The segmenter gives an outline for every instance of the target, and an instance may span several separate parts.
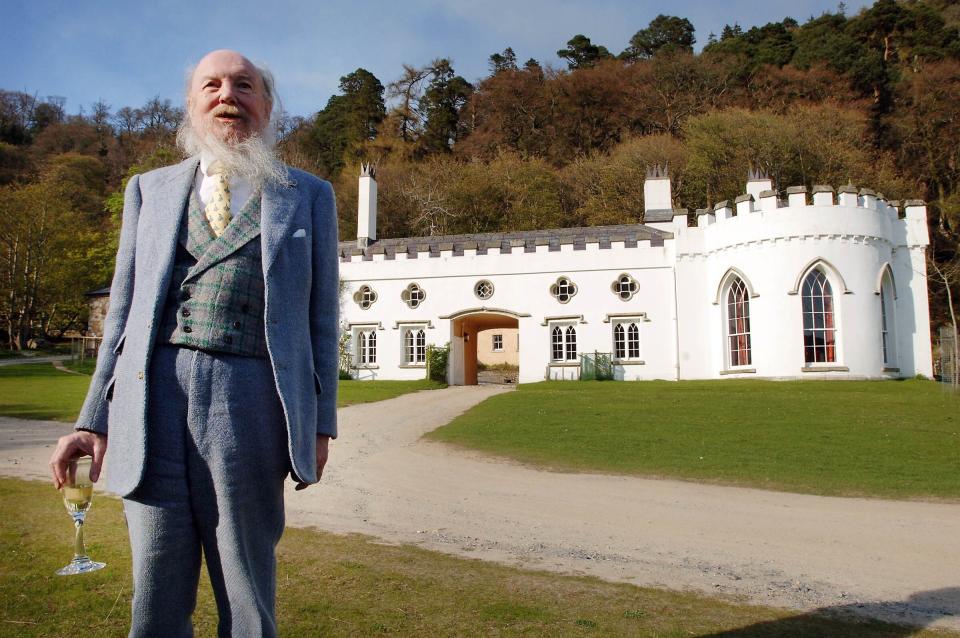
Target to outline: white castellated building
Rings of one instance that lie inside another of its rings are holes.
[[[889,202],[869,189],[814,187],[789,187],[781,200],[770,179],[751,173],[744,196],[696,213],[696,227],[688,226],[688,211],[672,209],[671,183],[665,168],[654,167],[644,183],[645,224],[378,240],[376,233],[376,181],[366,169],[360,179],[358,240],[340,243],[343,326],[350,333],[354,373],[360,379],[422,379],[427,344],[450,345],[449,383],[476,384],[478,339],[486,350],[504,348],[503,332],[508,332],[521,383],[580,377],[581,355],[608,354],[614,379],[813,378],[881,379],[932,375],[925,255],[929,241],[923,201]]]

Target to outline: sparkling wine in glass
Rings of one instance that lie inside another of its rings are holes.
[[[75,544],[73,560],[66,566],[57,571],[56,575],[73,575],[98,570],[106,566],[104,563],[91,560],[86,554],[83,538],[83,526],[86,514],[90,507],[93,490],[93,483],[90,477],[91,457],[83,457],[69,462],[67,469],[67,479],[61,490],[65,507],[74,521],[75,531]]]

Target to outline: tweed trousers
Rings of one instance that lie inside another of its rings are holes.
[[[195,606],[202,554],[205,558],[219,613],[218,636],[275,636],[275,549],[284,528],[283,483],[290,467],[283,413],[268,360],[157,344],[152,359],[147,431],[147,463],[143,483],[123,501],[132,547],[134,583],[133,614],[130,637],[169,637],[192,636],[191,616]]]

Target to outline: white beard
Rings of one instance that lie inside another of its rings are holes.
[[[240,142],[224,142],[210,131],[193,127],[188,114],[183,120],[177,132],[177,145],[189,156],[204,155],[222,164],[227,173],[244,178],[249,181],[255,190],[260,189],[269,183],[286,186],[290,184],[286,169],[275,153],[275,145],[269,130],[266,135],[255,133]]]

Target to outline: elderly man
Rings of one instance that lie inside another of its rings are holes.
[[[298,483],[298,489],[317,481],[326,461],[329,439],[336,436],[337,310],[338,279],[336,218],[331,185],[306,173],[281,165],[273,150],[271,115],[276,112],[273,76],[234,51],[208,53],[188,76],[186,116],[177,139],[190,160],[131,178],[126,190],[121,235],[104,337],[92,383],[74,433],[61,438],[50,462],[55,484],[62,484],[69,459],[91,454],[96,479],[109,441],[108,487],[123,497],[133,556],[134,592],[131,636],[190,636],[202,553],[205,558],[217,601],[220,635],[275,636],[275,548],[284,528],[283,483],[288,472]]]

